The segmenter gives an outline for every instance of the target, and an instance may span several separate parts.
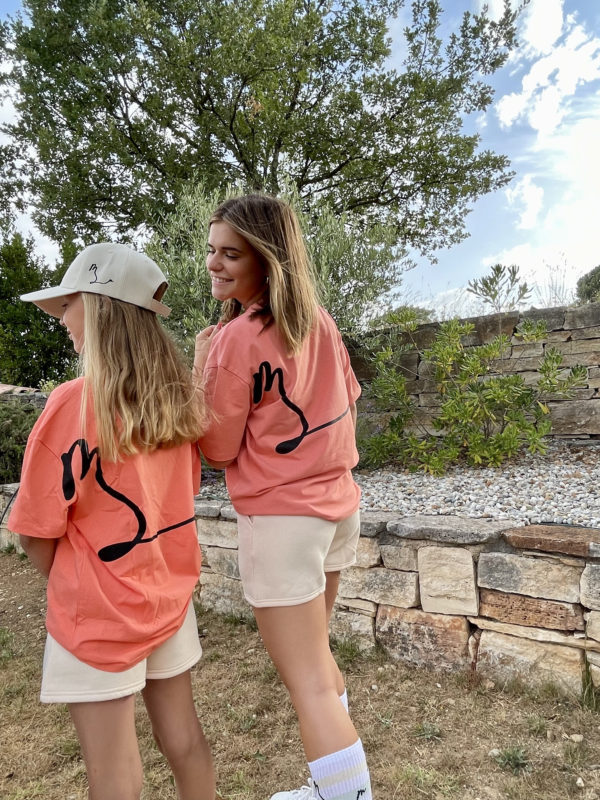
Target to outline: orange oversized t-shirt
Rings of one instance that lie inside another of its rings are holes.
[[[199,491],[200,463],[196,444],[188,444],[123,458],[120,462],[102,461],[97,453],[93,413],[89,413],[85,439],[80,430],[80,408],[83,378],[63,384],[52,392],[28,439],[18,494],[7,524],[12,531],[31,537],[57,539],[57,549],[48,582],[47,630],[62,646],[82,661],[105,671],[123,671],[143,659],[180,628],[200,571],[200,554],[194,517],[194,494]]]
[[[205,368],[207,398],[216,413],[214,422],[200,441],[200,447],[209,460],[219,462],[234,460],[226,470],[227,487],[233,504],[238,512],[247,515],[298,515],[315,516],[330,520],[340,520],[355,512],[359,507],[360,491],[350,472],[358,460],[354,426],[350,409],[360,394],[360,388],[352,370],[348,354],[334,321],[324,309],[319,309],[317,324],[305,341],[299,354],[292,356],[286,355],[275,325],[264,328],[264,320],[251,314],[258,307],[253,307],[215,333]]]

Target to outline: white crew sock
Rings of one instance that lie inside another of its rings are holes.
[[[320,758],[308,764],[315,787],[316,797],[322,800],[372,800],[370,778],[362,743],[359,738],[352,746]]]

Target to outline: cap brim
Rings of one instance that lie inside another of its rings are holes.
[[[62,286],[52,287],[21,295],[20,299],[28,302],[32,302],[47,313],[58,318],[62,317],[63,309],[63,298],[78,293],[79,289],[74,289],[70,290],[66,287]]]
[[[21,295],[20,299],[24,301],[32,302],[47,313],[58,318],[62,317],[63,311],[63,299],[73,294],[80,292],[82,290],[76,289],[70,290],[62,285],[58,287],[53,287]],[[151,300],[152,307],[148,309],[164,317],[168,317],[171,312],[171,308],[156,300]]]

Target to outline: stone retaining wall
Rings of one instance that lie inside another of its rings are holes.
[[[42,409],[45,405],[47,399],[48,393],[39,391],[26,387],[16,387],[0,383],[0,402],[11,402],[15,400],[28,403]]]
[[[530,685],[553,683],[572,693],[581,694],[588,675],[600,689],[600,529],[540,525],[515,528],[504,522],[453,517],[404,517],[382,512],[364,512],[362,519],[357,565],[343,572],[331,627],[334,638],[353,638],[362,649],[369,650],[378,644],[394,659],[419,667],[446,670],[475,670],[503,681],[518,677]],[[204,559],[200,596],[202,604],[223,614],[252,615],[242,594],[237,563],[236,515],[232,507],[218,502],[198,502],[197,526]]]
[[[547,309],[532,309],[526,312],[511,312],[470,318],[462,321],[474,324],[474,331],[462,340],[465,347],[479,346],[490,341],[500,333],[505,334],[511,343],[503,358],[495,366],[504,374],[520,374],[527,385],[535,384],[539,378],[538,368],[540,360],[547,348],[557,348],[563,355],[564,368],[580,365],[587,367],[587,381],[567,400],[552,399],[549,404],[553,436],[564,438],[587,438],[600,436],[600,302],[577,307],[559,307]],[[432,434],[440,434],[430,425],[440,402],[430,364],[421,358],[420,352],[430,347],[439,328],[439,323],[430,323],[419,327],[409,336],[392,327],[384,331],[392,348],[414,344],[414,348],[406,352],[397,360],[407,380],[407,390],[417,408],[415,415],[408,427],[418,435],[424,430]],[[524,344],[515,334],[524,320],[544,321],[548,334],[542,341]],[[372,376],[373,365],[351,350],[352,363],[359,380],[368,381]],[[361,399],[359,403],[359,414],[368,429],[379,426],[381,415],[373,413],[368,403]]]
[[[501,332],[511,341],[504,358],[495,363],[503,374],[521,374],[527,386],[536,383],[539,377],[538,369],[540,360],[547,348],[557,348],[563,355],[563,365],[566,369],[579,364],[587,368],[587,378],[582,387],[575,390],[569,399],[550,399],[549,405],[553,437],[571,439],[586,439],[600,437],[600,302],[577,307],[560,307],[509,312],[469,318],[461,321],[473,323],[473,333],[462,340],[466,348],[488,343]],[[407,379],[407,391],[416,406],[416,413],[406,428],[419,436],[425,431],[430,434],[439,435],[432,422],[440,402],[430,364],[420,357],[420,352],[430,347],[439,328],[439,322],[419,326],[410,336],[393,327],[383,330],[392,349],[413,344],[413,348],[396,359]],[[0,384],[0,400],[18,399],[43,408],[47,395],[31,389]],[[359,418],[365,434],[380,428],[389,415],[373,411],[372,405],[362,397],[358,403]],[[542,341],[524,344],[515,334],[524,320],[544,321],[548,334]],[[364,359],[357,344],[348,343],[353,367],[359,379],[365,383],[374,376],[374,363]]]
[[[331,627],[333,637],[353,640],[365,651],[380,645],[391,659],[436,670],[475,670],[502,681],[518,678],[531,685],[556,684],[569,693],[581,694],[589,677],[596,688],[600,688],[600,530],[572,526],[535,525],[515,528],[504,522],[454,517],[399,517],[391,513],[365,512],[362,517],[357,564],[343,572]],[[219,613],[251,617],[251,609],[243,598],[237,560],[236,514],[232,506],[221,502],[196,501],[198,537],[203,551],[203,568],[198,596],[203,605]],[[17,537],[8,530],[5,523],[0,528],[0,546],[17,545]],[[16,488],[14,484],[0,490],[0,514]]]

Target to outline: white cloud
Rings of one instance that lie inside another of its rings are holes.
[[[595,265],[591,263],[585,264],[570,262],[570,255],[554,244],[540,245],[526,243],[500,251],[485,261],[488,268],[497,262],[508,266],[514,264],[518,266],[520,279],[526,281],[532,290],[531,302],[539,306],[548,307],[570,303],[573,299],[577,280]]]
[[[530,127],[543,134],[554,131],[559,126],[567,112],[566,108],[562,105],[564,100],[564,96],[557,87],[549,87],[535,98],[527,117]]]
[[[600,38],[589,32],[576,22],[575,14],[567,16],[563,27],[562,0],[532,0],[531,9],[527,15],[522,35],[525,41],[524,48],[515,54],[521,69],[524,65],[528,67],[521,80],[521,91],[508,93],[497,101],[496,113],[502,127],[509,128],[518,121],[525,122],[537,133],[545,135],[556,129],[568,113],[571,99],[578,89],[600,78]]]
[[[537,289],[531,301],[542,307],[571,302],[577,279],[600,263],[600,226],[598,222],[598,190],[600,179],[600,31],[592,9],[600,0],[531,0],[519,21],[519,38],[523,45],[511,55],[510,64],[495,80],[496,96],[484,135],[485,144],[508,155],[517,174],[505,191],[481,200],[470,221],[471,240],[440,256],[439,264],[429,271],[419,269],[408,279],[413,286],[430,271],[430,307],[446,309],[464,304],[464,287],[469,279],[485,275],[493,264],[517,264],[524,279]],[[497,18],[502,14],[503,2],[489,2],[490,13]],[[474,0],[472,7],[480,10],[484,0]]]
[[[410,302],[433,311],[435,319],[439,321],[450,319],[456,317],[463,318],[480,314],[486,313],[484,304],[464,288],[448,289],[437,293],[433,296],[411,298]]]
[[[505,191],[506,196],[509,206],[520,210],[520,217],[517,227],[520,229],[529,230],[534,228],[536,224],[540,213],[543,207],[544,193],[543,188],[535,184],[532,175],[527,174],[519,180]]]
[[[534,57],[522,80],[521,91],[508,94],[501,98],[496,108],[502,128],[509,128],[518,122],[525,123],[533,136],[530,146],[518,155],[518,162],[526,166],[527,172],[504,192],[509,206],[517,218],[516,228],[529,231],[529,242],[495,254],[487,262],[516,263],[527,272],[530,281],[548,279],[548,264],[565,263],[566,284],[574,286],[578,277],[600,263],[600,244],[596,234],[597,222],[598,186],[600,182],[600,95],[591,84],[600,80],[600,38],[577,23],[576,15],[566,16],[564,35],[556,37],[557,4],[562,8],[562,0],[537,0],[528,18],[529,27],[537,20],[541,26],[540,7],[549,18],[546,45],[542,37],[534,39],[530,29],[528,58]],[[534,50],[548,53],[540,58],[535,58]],[[548,43],[553,41],[556,45],[549,51]]]
[[[537,54],[549,53],[562,32],[563,24],[563,0],[531,0],[524,13],[520,34],[520,40],[524,43],[525,50]]]
[[[598,186],[600,182],[600,97],[596,97],[594,103],[590,101],[587,109],[589,116],[580,118],[544,141],[544,155],[549,185],[556,185],[551,199],[544,193],[545,210],[537,206],[537,220],[530,230],[529,242],[498,251],[484,260],[487,266],[497,262],[506,264],[515,263],[519,265],[525,276],[530,282],[547,283],[563,273],[564,285],[574,287],[579,277],[600,263],[600,237],[598,233]],[[505,194],[520,217],[520,228],[532,215],[540,198],[536,193],[536,186],[531,176],[527,175]]]

